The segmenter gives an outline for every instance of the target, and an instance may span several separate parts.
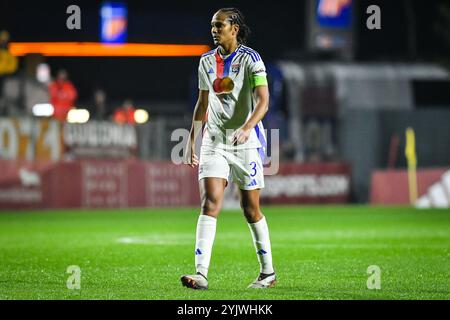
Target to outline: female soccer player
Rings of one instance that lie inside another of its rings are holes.
[[[207,276],[216,229],[216,222],[221,208],[225,188],[230,175],[239,188],[241,207],[249,226],[260,265],[260,275],[248,288],[270,288],[277,282],[272,263],[271,247],[267,222],[260,210],[259,201],[260,189],[264,187],[263,164],[264,149],[266,145],[264,130],[261,121],[268,110],[269,98],[265,66],[259,54],[250,48],[244,45],[250,32],[240,11],[235,8],[223,8],[215,13],[211,22],[211,32],[216,49],[202,55],[198,68],[199,86],[199,96],[195,107],[186,156],[186,163],[192,167],[199,165],[199,184],[201,199],[201,212],[197,225],[195,255],[196,274],[182,276],[181,281],[184,286],[194,289],[208,289]],[[195,139],[204,125],[200,161],[195,153]]]

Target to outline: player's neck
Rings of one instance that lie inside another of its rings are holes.
[[[219,47],[219,52],[223,55],[228,55],[232,53],[237,49],[238,45],[239,45],[237,41],[233,41],[233,42],[221,44]]]

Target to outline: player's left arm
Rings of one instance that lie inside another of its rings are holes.
[[[253,95],[256,102],[256,105],[250,117],[243,126],[235,131],[233,137],[233,143],[237,142],[237,143],[241,144],[245,143],[249,140],[251,132],[256,125],[261,121],[267,112],[269,107],[269,94],[266,69],[265,65],[258,53],[255,54],[247,66],[247,71],[250,77],[251,87],[253,91]]]
[[[246,123],[242,127],[235,131],[233,138],[233,143],[236,142],[240,144],[247,142],[250,136],[252,130],[264,117],[268,110],[269,106],[269,92],[267,82],[267,80],[265,80],[265,76],[253,76],[260,78],[256,78],[261,82],[255,86],[253,94],[254,94],[256,102],[255,108],[252,114]]]

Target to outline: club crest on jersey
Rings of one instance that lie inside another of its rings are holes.
[[[231,71],[234,73],[238,73],[240,69],[240,64],[233,64],[231,67]]]

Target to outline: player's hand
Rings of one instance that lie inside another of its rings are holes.
[[[189,166],[193,168],[199,164],[199,160],[196,154],[194,153],[192,153],[192,158],[191,156]]]
[[[185,164],[186,164],[193,168],[199,164],[199,160],[197,156],[193,147],[188,147],[188,151],[185,158]]]
[[[232,139],[232,144],[241,144],[245,143],[249,140],[251,131],[251,129],[249,129],[244,126],[238,129],[234,132],[231,141]]]

